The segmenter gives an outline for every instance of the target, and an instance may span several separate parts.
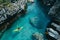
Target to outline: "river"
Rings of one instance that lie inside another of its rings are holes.
[[[44,34],[46,27],[49,21],[50,21],[45,14],[42,9],[42,7],[40,7],[38,1],[36,0],[34,1],[36,2],[28,6],[26,14],[23,16],[18,18],[11,26],[11,28],[6,31],[3,35],[1,39],[2,40],[32,40],[31,35],[32,37],[32,34],[36,32],[40,32],[40,33]],[[34,17],[38,17],[40,21],[39,20],[39,24],[42,26],[39,26],[43,28],[42,29],[38,29],[32,26],[29,21],[29,18],[33,18]],[[19,32],[13,32],[15,31],[12,31],[18,27],[23,27],[23,29]]]

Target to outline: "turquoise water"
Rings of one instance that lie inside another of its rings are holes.
[[[44,34],[44,32],[46,28],[47,24],[49,21],[49,19],[45,16],[43,11],[41,6],[40,8],[38,4],[37,3],[39,2],[35,1],[36,2],[31,5],[29,5],[25,16],[23,17],[19,17],[11,26],[11,28],[6,31],[2,37],[1,40],[32,40],[31,35],[32,37],[32,34],[36,32],[40,32],[40,33]],[[29,18],[31,18],[35,17],[36,15],[38,17],[40,21],[39,22],[41,26],[39,26],[43,28],[42,29],[38,29],[32,26],[29,22]],[[14,32],[13,30],[17,28],[18,27],[23,27],[23,29],[19,32]]]

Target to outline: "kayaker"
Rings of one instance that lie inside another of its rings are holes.
[[[12,31],[17,32],[23,29],[23,27],[19,27],[14,30]]]

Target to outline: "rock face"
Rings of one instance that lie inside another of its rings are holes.
[[[60,25],[55,22],[51,22],[51,24],[50,22],[46,30],[46,36],[48,40],[60,40]]]
[[[49,17],[51,17],[52,20],[47,27],[46,32],[46,36],[48,40],[60,40],[59,37],[60,39],[60,1],[58,0],[54,3],[54,4],[50,9],[48,13]]]
[[[5,0],[5,1],[2,0],[2,1],[0,0],[0,31],[4,32],[7,28],[11,28],[9,27],[20,15],[25,13],[27,8],[27,0]],[[3,3],[1,2],[3,1]]]
[[[47,6],[53,6],[56,1],[57,0],[41,0],[44,5]]]
[[[55,3],[54,5],[50,10],[48,14],[49,16],[56,20],[60,21],[60,2]]]
[[[25,10],[25,5],[26,7],[27,0],[9,0],[10,3],[4,3],[0,5],[0,24],[4,23],[4,21],[10,17],[11,17],[19,11],[21,10]],[[9,2],[7,0],[5,1]]]

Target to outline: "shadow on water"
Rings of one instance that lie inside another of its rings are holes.
[[[21,15],[20,17],[22,18],[26,16],[27,9],[26,12]]]
[[[43,1],[41,0],[37,0],[37,2],[39,6],[39,8],[42,7],[43,11],[47,13],[51,7],[52,6],[48,6],[44,5]]]
[[[36,40],[36,38],[32,36],[31,37],[32,40]]]
[[[4,32],[0,34],[0,40],[4,34]]]
[[[46,17],[50,20],[50,17],[49,19],[48,13],[51,7],[44,5],[42,0],[37,0],[37,4],[40,10],[41,9],[42,10]]]

